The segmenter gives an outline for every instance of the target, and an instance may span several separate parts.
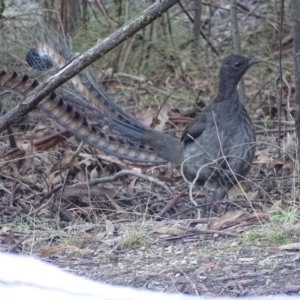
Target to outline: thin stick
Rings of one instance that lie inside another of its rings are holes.
[[[145,175],[132,170],[123,170],[119,172],[112,176],[101,178],[99,178],[89,182],[85,182],[71,186],[72,187],[76,187],[80,186],[85,185],[93,186],[98,184],[101,183],[111,182],[116,180],[121,177],[124,176],[132,175],[160,186],[165,189],[166,193],[171,197],[173,198],[174,197],[174,193],[173,192],[166,183],[154,178],[150,176]]]

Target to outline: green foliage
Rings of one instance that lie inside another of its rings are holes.
[[[270,217],[270,222],[266,223],[268,224],[261,225],[253,229],[246,232],[243,237],[243,242],[247,245],[255,245],[259,244],[270,245],[281,245],[293,242],[293,237],[299,235],[299,226],[298,222],[297,222],[299,218],[298,213],[298,209],[294,208],[289,211],[285,211],[279,208],[275,214]]]

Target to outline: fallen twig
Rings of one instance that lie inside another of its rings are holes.
[[[131,170],[122,170],[114,175],[102,178],[99,178],[91,181],[73,185],[72,187],[76,187],[84,185],[92,186],[96,185],[100,183],[105,183],[114,181],[119,178],[123,176],[125,176],[132,175],[160,186],[164,189],[169,196],[173,198],[174,197],[174,193],[173,192],[165,182],[159,180],[147,175]]]

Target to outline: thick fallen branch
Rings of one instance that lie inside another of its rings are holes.
[[[73,77],[85,68],[110,51],[140,30],[152,22],[163,13],[176,4],[180,0],[159,0],[152,5],[139,15],[120,28],[101,42],[75,58],[58,72],[43,82],[31,93],[13,109],[0,118],[0,133],[11,125],[21,119],[36,107],[39,102],[61,85]]]

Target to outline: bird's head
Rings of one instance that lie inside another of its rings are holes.
[[[242,77],[251,66],[255,64],[261,62],[258,60],[252,60],[244,56],[238,54],[234,54],[227,57],[223,60],[223,63],[220,72],[220,79],[223,80],[229,80],[234,84],[238,84],[238,83]]]

